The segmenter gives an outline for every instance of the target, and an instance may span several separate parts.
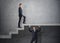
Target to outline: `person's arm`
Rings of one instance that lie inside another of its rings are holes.
[[[32,32],[32,31],[29,27],[29,31]]]
[[[41,26],[38,30],[37,28],[37,32],[40,32],[41,30]]]

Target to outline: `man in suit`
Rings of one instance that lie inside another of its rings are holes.
[[[22,13],[22,3],[20,3],[19,6],[18,10],[19,14],[19,19],[18,24],[18,28],[21,28],[21,20],[23,16],[23,22],[25,25],[25,18],[26,18]]]
[[[35,40],[35,43],[37,43],[38,38],[37,35],[39,34],[37,34],[41,29],[39,27],[39,29],[34,26],[33,26],[31,31],[30,27],[29,30],[32,34],[32,38],[31,43],[33,43]]]

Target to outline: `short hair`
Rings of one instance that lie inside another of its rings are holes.
[[[22,3],[19,3],[19,5],[22,5]]]
[[[33,28],[33,27],[37,28],[35,29],[40,28],[38,26],[31,26],[32,30]]]

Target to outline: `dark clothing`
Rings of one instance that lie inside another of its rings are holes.
[[[29,31],[32,32],[32,38],[31,43],[33,43],[34,40],[35,42],[36,43],[37,43],[38,38],[37,35],[39,34],[37,34],[40,30],[40,29],[35,31],[34,33],[34,30],[30,30],[30,29],[29,27]]]
[[[19,7],[19,17],[22,16],[22,9],[23,8]]]
[[[33,43],[34,40],[35,42],[36,43],[37,43],[38,38],[37,40],[37,38],[32,38],[31,42],[29,43]]]
[[[19,7],[19,11],[17,12],[19,12],[19,16],[18,27],[22,27],[20,26],[22,17],[23,17],[23,23],[25,23],[25,18],[26,18],[22,13],[22,9],[23,8]]]
[[[19,16],[18,27],[21,27],[20,24],[22,16]]]

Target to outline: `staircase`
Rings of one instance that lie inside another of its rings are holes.
[[[44,26],[44,27],[41,27],[41,32],[38,33],[38,43],[59,43],[60,42],[60,26]],[[23,30],[18,30],[18,34],[11,34],[11,37],[10,38],[0,38],[0,43],[30,43],[31,39],[32,36],[31,36],[31,33],[28,31],[28,26],[24,27],[24,29]],[[44,29],[44,30],[43,29]],[[42,30],[43,30],[43,31]]]
[[[0,35],[0,38],[11,38],[12,34],[18,34],[18,31],[21,31],[19,30],[23,31],[24,30],[24,26],[32,26],[30,25],[34,26],[32,25],[43,26],[60,26],[60,24],[37,24],[39,25],[35,24],[24,24],[23,23],[22,28],[16,28],[16,31],[14,32],[9,32],[9,35]]]
[[[30,32],[28,30],[28,26],[24,27],[24,29],[18,30],[18,34],[14,34],[14,33],[9,36],[11,37],[7,38],[0,38],[0,42],[2,43],[30,43],[31,39],[31,37],[32,37]],[[38,38],[39,36],[38,40],[39,40],[38,43],[42,42],[40,41],[41,37],[40,36],[42,34],[39,34]],[[39,31],[39,33],[40,33],[40,32]],[[4,40],[4,41],[3,42],[3,40]],[[23,41],[22,42],[22,40],[23,40]],[[7,41],[8,41],[9,42],[7,42]]]

